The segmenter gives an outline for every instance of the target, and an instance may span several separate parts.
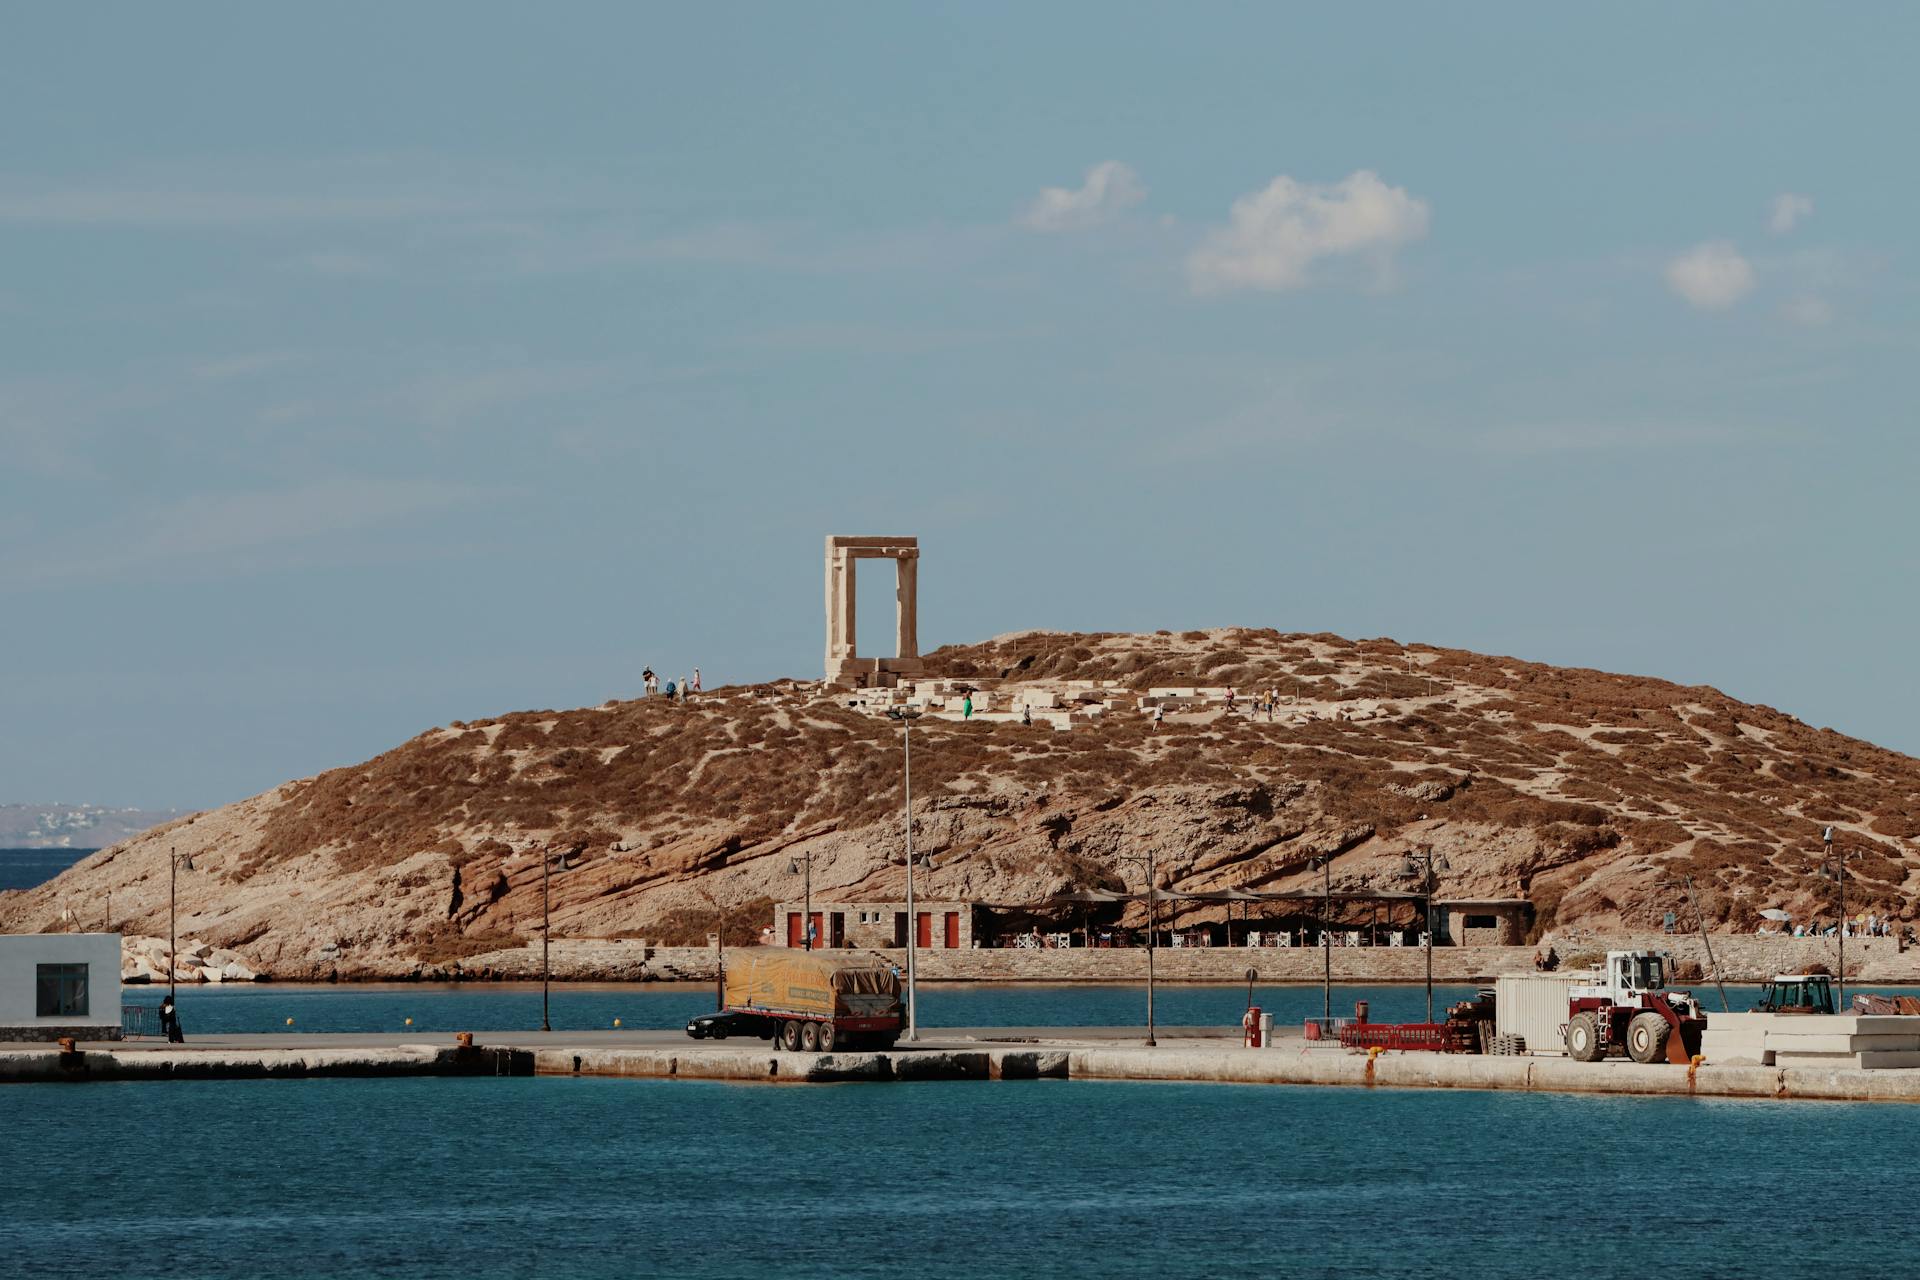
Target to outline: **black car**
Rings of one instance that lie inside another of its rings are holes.
[[[736,1011],[719,1011],[696,1016],[687,1023],[686,1032],[693,1039],[705,1038],[722,1039],[732,1036],[756,1036],[762,1039],[772,1039],[776,1029],[776,1020],[761,1015]]]

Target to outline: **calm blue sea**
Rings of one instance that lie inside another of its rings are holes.
[[[305,986],[249,984],[239,986],[179,988],[178,1009],[187,1036],[289,1031],[328,1032],[492,1032],[536,1029],[541,1021],[539,984],[370,984]],[[1144,986],[928,984],[920,987],[919,1016],[924,1027],[1120,1026],[1145,1023]],[[556,1030],[605,1029],[618,1018],[625,1029],[681,1028],[689,1016],[716,1007],[711,984],[556,984],[551,995],[551,1022]],[[1238,1027],[1247,999],[1244,986],[1159,986],[1156,991],[1156,1024]],[[1368,1000],[1374,1021],[1417,1021],[1425,1018],[1425,988],[1401,986],[1335,986],[1334,1013],[1351,1015],[1355,1000]],[[1255,987],[1255,1001],[1285,1024],[1320,1014],[1324,998],[1319,987]],[[1474,987],[1439,986],[1434,990],[1437,1017],[1448,1002],[1472,997]],[[128,987],[127,1001],[158,1004],[164,987]]]
[[[96,851],[92,849],[0,849],[0,890],[32,888],[53,878],[81,859]]]
[[[796,1086],[544,1078],[536,1079],[190,1082],[0,1088],[0,1269],[11,1273],[213,1277],[1020,1277],[1477,1277],[1486,1280],[1609,1280],[1642,1275],[1775,1278],[1906,1275],[1920,1245],[1920,1165],[1894,1136],[1912,1113],[1896,1106],[1310,1088],[1063,1082]]]

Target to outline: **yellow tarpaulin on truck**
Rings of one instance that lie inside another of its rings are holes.
[[[801,1013],[827,1017],[868,1012],[872,1001],[846,1001],[848,995],[886,996],[896,1004],[900,985],[892,970],[865,960],[856,961],[800,950],[771,955],[729,953],[723,993],[727,1007]]]

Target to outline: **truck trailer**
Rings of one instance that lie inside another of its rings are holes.
[[[892,968],[866,960],[815,952],[781,950],[781,955],[732,954],[724,974],[722,1011],[688,1023],[689,1035],[758,1034],[791,1051],[827,1051],[863,1048],[891,1048],[903,1028],[899,980]]]

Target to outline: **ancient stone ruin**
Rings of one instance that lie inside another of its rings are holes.
[[[902,674],[918,674],[924,670],[917,641],[917,569],[919,553],[916,537],[827,535],[825,549],[826,640],[825,677],[828,684],[849,687],[893,687]],[[860,559],[890,559],[896,563],[896,638],[894,657],[861,658],[856,649],[856,565]]]

